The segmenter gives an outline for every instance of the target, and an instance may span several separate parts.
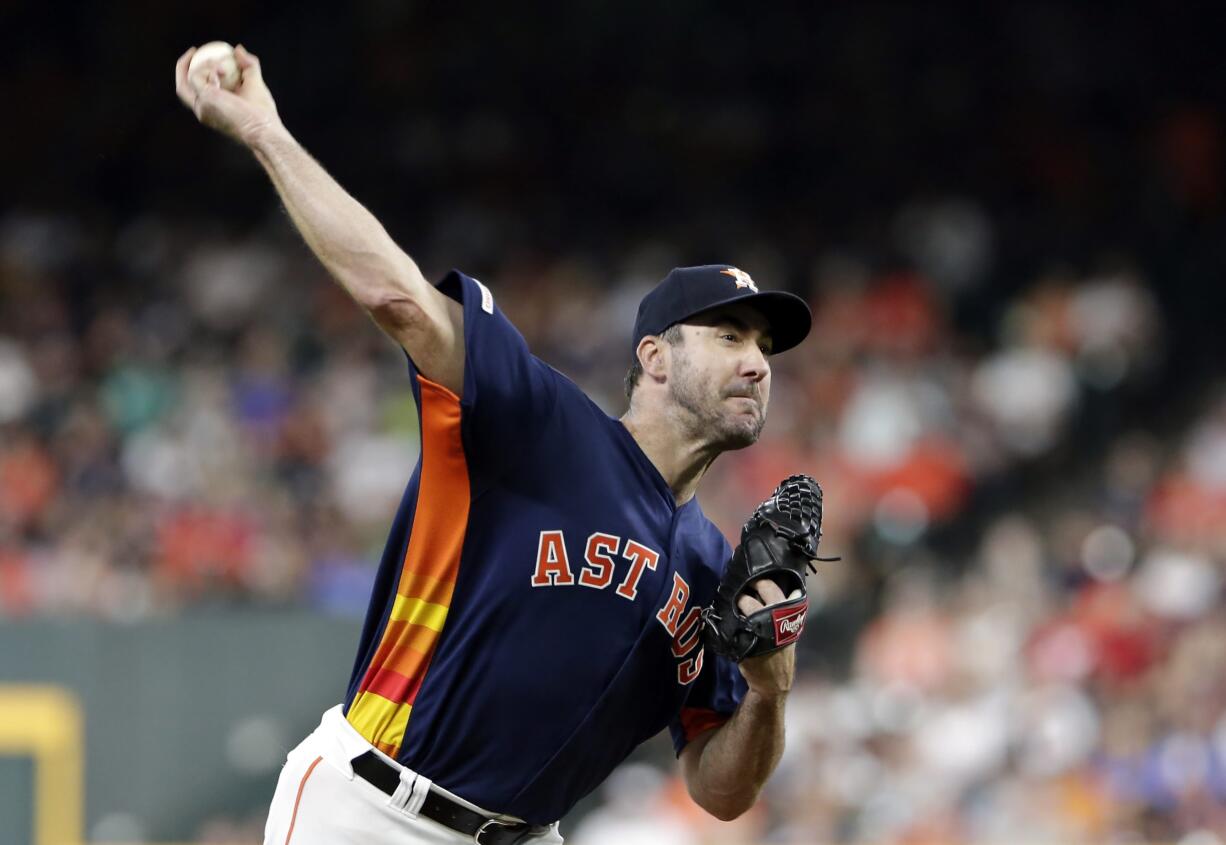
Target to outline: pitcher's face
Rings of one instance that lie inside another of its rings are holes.
[[[687,416],[691,434],[725,450],[741,449],[756,442],[765,423],[769,399],[771,374],[767,357],[772,349],[769,328],[764,318],[752,307],[733,304],[702,313],[681,325],[684,341],[672,347],[669,387],[671,397]]]

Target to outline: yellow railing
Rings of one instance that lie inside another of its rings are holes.
[[[34,773],[33,845],[70,845],[81,842],[83,815],[83,722],[80,704],[71,692],[59,687],[35,685],[0,686],[0,755],[32,757]]]

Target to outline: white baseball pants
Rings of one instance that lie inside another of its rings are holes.
[[[416,813],[432,782],[394,763],[401,772],[402,787],[391,797],[353,773],[351,761],[372,748],[343,716],[341,704],[325,712],[318,728],[288,754],[271,803],[263,845],[471,845],[473,839]],[[562,845],[557,823],[532,841],[533,845]],[[470,809],[489,816],[496,815],[436,786],[432,789]]]

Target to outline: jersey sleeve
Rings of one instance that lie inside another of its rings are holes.
[[[704,665],[677,717],[669,725],[676,755],[679,756],[686,745],[699,735],[711,729],[720,727],[730,718],[746,692],[747,685],[734,662],[707,651],[704,655]]]
[[[496,304],[490,290],[479,281],[454,269],[437,284],[438,290],[462,305],[465,361],[461,403],[464,447],[470,470],[475,476],[488,478],[508,471],[542,435],[558,393],[558,376],[549,366],[532,355],[524,338]],[[410,357],[410,370],[416,377],[420,375]]]

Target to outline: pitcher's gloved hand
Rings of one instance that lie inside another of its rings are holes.
[[[814,568],[821,533],[822,511],[822,490],[815,480],[805,474],[785,478],[770,497],[756,509],[743,528],[740,542],[726,568],[713,603],[702,612],[705,644],[716,652],[738,662],[745,658],[771,653],[794,643],[802,633],[808,609],[806,577]],[[737,600],[746,593],[752,583],[766,577],[776,583],[786,599],[745,616],[737,606]]]

